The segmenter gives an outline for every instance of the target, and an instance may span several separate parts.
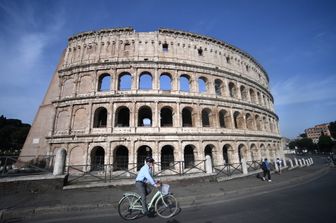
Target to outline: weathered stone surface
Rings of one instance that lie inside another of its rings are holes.
[[[67,153],[66,165],[115,164],[113,168],[132,168],[143,162],[143,157],[151,154],[157,162],[167,162],[170,167],[174,161],[204,160],[206,155],[211,155],[213,165],[221,165],[225,162],[236,163],[243,157],[246,161],[257,160],[267,157],[271,160],[283,156],[279,134],[278,119],[273,107],[273,98],[269,89],[269,78],[263,67],[251,56],[230,44],[208,37],[186,32],[164,29],[153,32],[136,32],[130,28],[123,28],[81,33],[70,38],[66,48],[35,119],[22,151],[22,155],[56,154],[58,150],[65,149]],[[151,80],[150,85],[144,88],[142,83],[144,76]],[[180,81],[186,79],[190,89],[186,92]],[[130,82],[128,89],[120,82]],[[205,86],[200,93],[200,82]],[[84,170],[88,167],[80,167]]]

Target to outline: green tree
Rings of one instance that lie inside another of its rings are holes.
[[[332,122],[330,122],[329,125],[329,130],[332,138],[333,137],[335,140],[336,138],[336,121]]]
[[[306,133],[302,133],[301,135],[300,133],[300,137],[305,138],[307,138],[307,134]]]
[[[321,135],[319,138],[318,147],[320,152],[331,152],[332,146],[333,146],[333,142],[331,138],[330,137],[325,135]]]
[[[295,141],[290,141],[288,145],[291,150],[294,150],[297,145],[297,140],[293,140]]]
[[[298,148],[300,148],[302,150],[307,150],[312,152],[313,151],[316,149],[316,145],[313,143],[312,139],[308,138],[303,138],[297,141],[297,143]]]
[[[14,151],[18,151],[22,148],[31,126],[28,124],[24,124],[20,121],[22,120],[14,119],[8,119],[2,115],[1,117],[0,115],[0,155],[6,154],[7,155],[14,155],[18,154]]]

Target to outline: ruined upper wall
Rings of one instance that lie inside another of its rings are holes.
[[[104,29],[98,31],[84,32],[70,37],[66,51],[65,61],[62,68],[67,69],[72,67],[90,64],[117,62],[146,61],[166,62],[179,63],[212,68],[234,73],[251,79],[261,84],[267,89],[269,81],[267,73],[263,68],[255,59],[245,52],[227,43],[205,36],[187,32],[169,29],[163,29],[153,32],[135,32],[134,28],[128,28]]]

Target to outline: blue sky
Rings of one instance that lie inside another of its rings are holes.
[[[275,99],[275,108],[280,120],[281,135],[292,138],[303,132],[305,128],[318,124],[336,120],[336,1],[318,0],[253,0],[228,0],[152,1],[131,0],[113,1],[99,1],[69,0],[65,1],[31,0],[0,0],[0,113],[9,118],[17,118],[31,124],[45,94],[62,52],[66,46],[68,37],[78,32],[108,28],[131,26],[137,31],[154,31],[164,27],[184,30],[210,36],[230,43],[249,53],[261,63],[269,74],[271,91]]]

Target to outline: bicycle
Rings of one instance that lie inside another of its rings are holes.
[[[165,218],[169,218],[175,215],[178,209],[176,198],[169,192],[169,185],[163,184],[158,190],[152,198],[148,205],[148,210],[152,210],[153,207],[156,214],[157,213],[160,217]],[[121,218],[128,220],[133,220],[139,217],[143,212],[141,197],[140,195],[134,192],[128,192],[123,194],[123,196],[119,202],[118,207],[118,212]]]

